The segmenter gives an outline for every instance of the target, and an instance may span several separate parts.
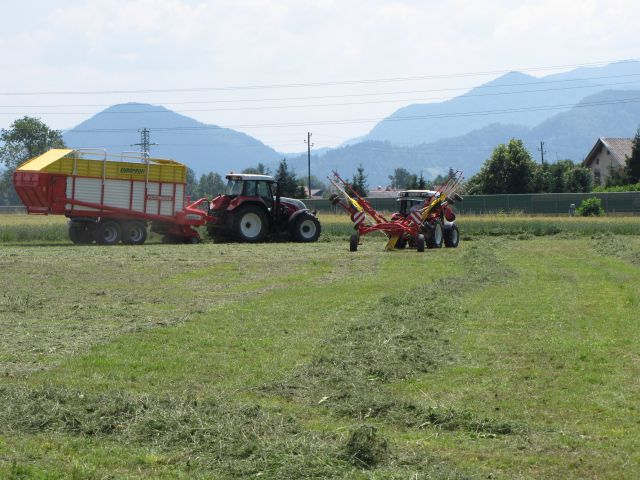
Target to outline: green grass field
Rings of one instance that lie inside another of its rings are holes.
[[[324,237],[317,243],[163,245],[155,242],[136,247],[73,246],[66,239],[64,219],[3,215],[0,228],[0,478],[66,479],[139,478],[416,478],[640,478],[640,346],[638,342],[640,295],[640,243],[638,219],[460,218],[463,240],[458,249],[385,252],[382,237],[367,237],[357,253],[348,252],[349,223],[346,217],[322,217]]]

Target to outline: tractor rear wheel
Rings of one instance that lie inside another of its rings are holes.
[[[459,244],[459,232],[458,228],[455,224],[445,231],[444,238],[444,243],[446,247],[451,248],[456,248]]]
[[[250,205],[240,209],[234,215],[233,230],[236,236],[240,241],[254,243],[262,241],[267,233],[268,227],[268,222],[267,217],[263,209],[257,206]]]
[[[353,234],[350,238],[350,251],[352,252],[356,252],[358,248],[359,241],[359,237],[357,234]]]
[[[425,238],[423,234],[419,234],[416,238],[416,248],[417,252],[424,252],[425,250]]]
[[[121,237],[122,230],[119,223],[115,221],[111,220],[105,220],[100,222],[95,233],[95,239],[98,244],[105,245],[115,245],[120,241]]]
[[[125,222],[122,227],[122,241],[124,244],[135,245],[139,245],[143,244],[146,240],[147,236],[147,230],[146,226],[143,222],[131,221],[129,222]]]
[[[428,225],[428,236],[426,240],[428,248],[441,248],[443,243],[443,229],[442,224],[440,220],[436,220],[432,223]]]
[[[316,217],[308,213],[301,213],[295,220],[292,232],[293,239],[298,242],[316,242],[321,232],[321,227],[320,223]]]
[[[94,239],[93,236],[93,223],[85,222],[83,221],[69,220],[68,225],[68,234],[70,239],[74,244],[79,245],[86,245],[92,243]]]

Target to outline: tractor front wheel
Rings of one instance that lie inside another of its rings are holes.
[[[308,213],[302,213],[295,220],[292,233],[293,239],[297,242],[313,242],[317,241],[321,232],[321,227],[320,223],[316,217]]]
[[[350,251],[352,252],[356,252],[358,248],[359,241],[359,237],[357,234],[353,234],[350,238]]]
[[[425,250],[425,238],[423,234],[419,234],[416,238],[415,245],[416,243],[416,248],[417,252],[424,252]]]
[[[239,241],[254,243],[262,241],[267,234],[268,222],[266,214],[260,207],[251,205],[239,210],[234,217],[234,232]]]

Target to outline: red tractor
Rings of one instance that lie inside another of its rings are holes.
[[[209,207],[207,228],[210,236],[214,239],[235,239],[239,241],[254,243],[263,241],[268,237],[286,236],[298,242],[316,242],[321,232],[321,225],[314,212],[309,211],[304,202],[296,199],[281,197],[275,177],[267,175],[241,174],[228,174],[226,177],[228,181],[225,193],[214,198]]]

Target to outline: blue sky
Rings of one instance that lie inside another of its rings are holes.
[[[160,104],[206,122],[243,130],[284,152],[303,150],[307,130],[313,131],[315,146],[331,146],[367,132],[375,122],[402,106],[427,98],[458,94],[499,74],[472,75],[431,79],[409,77],[512,70],[638,58],[637,0],[583,1],[551,0],[523,1],[486,0],[482,2],[457,1],[323,0],[235,0],[69,0],[47,1],[24,0],[19,2],[3,2],[0,18],[0,92],[15,95],[0,95],[0,127],[5,127],[22,114],[36,115],[55,128],[69,128],[111,104],[132,101]],[[53,94],[49,92],[132,91],[164,89],[170,92],[134,93]],[[327,85],[317,83],[400,78],[396,81]],[[266,88],[210,90],[215,87],[240,87],[271,86]],[[446,94],[433,92],[445,88],[460,88]],[[202,91],[177,91],[177,89],[210,88]],[[317,85],[278,87],[273,85],[312,84]],[[552,70],[530,71],[538,76]],[[326,125],[337,120],[344,124]]]

